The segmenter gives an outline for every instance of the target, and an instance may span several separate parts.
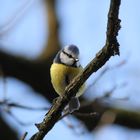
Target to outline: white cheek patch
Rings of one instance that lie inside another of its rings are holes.
[[[80,67],[80,64],[78,60],[76,63],[77,68],[78,67]]]
[[[60,58],[61,62],[67,65],[72,65],[74,63],[73,59],[68,57],[67,55],[62,52],[60,54]]]

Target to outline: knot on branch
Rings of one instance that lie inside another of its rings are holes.
[[[114,45],[113,43],[111,47],[113,51],[113,55],[112,53],[113,57],[115,55],[120,55],[119,47],[119,43],[116,41]]]
[[[41,123],[36,123],[35,126],[39,129],[37,130],[41,131]]]
[[[114,36],[118,36],[118,32],[121,28],[121,23],[120,25],[121,21],[122,20],[118,19],[116,21],[114,33]]]

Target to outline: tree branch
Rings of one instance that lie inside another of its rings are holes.
[[[60,96],[48,112],[44,119],[41,123],[36,125],[39,131],[31,137],[31,140],[42,140],[44,137],[52,128],[59,119],[64,108],[68,103],[73,96],[75,96],[81,86],[89,77],[92,73],[97,71],[100,68],[108,61],[110,57],[117,54],[119,55],[119,45],[117,41],[117,38],[118,32],[120,28],[120,21],[118,17],[119,11],[120,1],[122,0],[111,0],[110,8],[108,16],[108,20],[106,38],[106,43],[104,47],[98,52],[96,56],[86,67],[82,73],[81,73],[66,87],[64,95],[62,98]]]
[[[55,6],[56,4],[56,0],[45,0],[45,4],[47,8],[48,23],[48,27],[49,33],[48,31],[48,36],[47,40],[48,40],[41,55],[40,55],[39,59],[43,60],[45,59],[53,56],[56,55],[56,54],[61,47],[59,37],[59,26],[57,17],[56,12]]]
[[[85,114],[83,113],[96,112],[98,113],[97,118],[96,116],[90,117],[87,119],[86,117],[86,122],[84,117],[78,116],[76,117],[79,119],[83,122],[84,122],[85,126],[87,126],[88,130],[91,131],[100,125],[101,125],[100,122],[103,114],[109,111],[109,112],[113,112],[111,113],[115,114],[115,118],[112,123],[121,125],[126,126],[130,128],[136,129],[140,129],[140,113],[138,111],[128,110],[121,108],[117,108],[113,106],[108,105],[102,102],[102,99],[99,98],[91,102],[87,101],[83,103],[78,111],[79,112]],[[102,124],[104,124],[103,122]],[[83,99],[82,100],[83,102]]]
[[[8,76],[16,78],[24,82],[30,86],[36,91],[35,93],[43,95],[45,98],[51,102],[57,95],[54,90],[51,84],[50,79],[49,73],[51,62],[52,64],[53,57],[46,59],[42,61],[35,60],[27,60],[24,58],[23,58],[6,53],[2,51],[0,51],[0,66],[1,66],[5,76],[8,77]],[[119,116],[119,121],[116,121],[112,123],[117,123],[126,127],[140,129],[139,120],[140,117],[139,116],[135,110],[135,113],[132,113],[131,119],[130,117],[125,113],[123,113],[123,109],[122,108]],[[93,105],[82,107],[82,105],[79,111],[79,112],[83,112],[87,113],[92,112],[98,112],[102,114],[101,110],[107,111],[108,109],[105,104],[100,103],[96,104],[96,102],[93,102]],[[88,118],[77,116],[74,114],[80,120],[83,122],[88,130],[92,130],[98,125],[98,121],[100,121],[100,117],[96,117],[92,118],[90,117]],[[83,97],[81,98],[83,102],[88,102],[86,98],[85,100]],[[127,123],[124,123],[124,119],[125,117],[125,122]],[[131,114],[131,111],[128,113]],[[132,119],[133,118],[138,118],[136,119]],[[54,41],[55,43],[55,38]],[[99,106],[100,104],[100,108]]]
[[[39,92],[44,96],[51,102],[57,96],[51,84],[50,75],[50,66],[52,62],[52,58],[47,59],[49,60],[39,61],[31,61],[21,57],[11,55],[5,52],[0,51],[0,65],[2,69],[5,76],[9,76],[14,77],[18,79],[23,81],[23,82],[27,83],[32,87],[38,92]]]

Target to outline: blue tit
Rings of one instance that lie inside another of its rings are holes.
[[[74,77],[82,71],[84,70],[80,64],[79,59],[79,50],[77,46],[73,45],[68,45],[59,51],[54,59],[53,64],[52,64],[50,69],[51,81],[53,86],[55,90],[61,98],[63,96],[65,88],[71,81]],[[83,84],[76,95],[76,97],[73,97],[69,103],[68,106],[68,110],[71,114],[74,111],[79,109],[80,105],[80,103],[78,97],[84,93],[85,85],[86,84]]]

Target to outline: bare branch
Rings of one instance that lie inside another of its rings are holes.
[[[85,113],[81,112],[75,112],[69,113],[71,112],[67,112],[58,119],[60,120],[69,115],[70,115],[74,114],[75,116],[86,117],[94,117],[98,115],[98,113],[96,112]]]
[[[124,60],[119,63],[111,67],[112,66],[106,66],[101,72],[96,79],[95,78],[93,83],[92,83],[87,87],[85,92],[86,92],[98,82],[103,76],[104,75],[110,70],[121,67],[122,66],[125,64],[126,64],[126,60]]]
[[[26,123],[21,121],[21,119],[20,121],[18,117],[17,119],[17,116],[10,110],[5,110],[7,114],[13,118],[16,122],[22,126],[27,126],[33,123],[27,122]]]
[[[28,133],[26,131],[20,140],[25,140],[26,137]]]
[[[49,107],[37,107],[39,108],[31,107],[27,106],[16,103],[12,102],[10,102],[7,100],[2,100],[1,102],[0,100],[0,105],[4,106],[8,108],[8,110],[11,108],[16,107],[17,108],[29,110],[35,111],[39,110],[38,111],[46,110],[45,111],[49,109]]]
[[[0,51],[0,64],[4,73],[5,76],[13,77],[18,79],[26,83],[32,87],[33,87],[33,89],[41,94],[45,97],[50,101],[51,101],[57,96],[51,84],[50,75],[50,66],[52,62],[52,59],[50,59],[43,61],[39,61],[35,60],[35,61],[28,60],[22,57],[12,55],[2,51]]]
[[[78,90],[81,86],[89,77],[92,73],[97,71],[100,68],[108,61],[110,57],[115,55],[118,54],[119,56],[119,45],[117,39],[118,32],[120,28],[120,21],[118,17],[119,11],[120,1],[122,0],[111,0],[109,13],[108,16],[108,20],[106,38],[106,43],[104,47],[98,52],[96,56],[86,67],[82,73],[81,73],[66,87],[64,95],[62,98],[58,98],[56,102],[51,108],[48,112],[44,119],[41,123],[37,125],[37,127],[39,131],[35,134],[32,136],[30,140],[42,140],[44,137],[52,128],[59,119],[64,108],[68,103],[73,96],[75,96]]]

